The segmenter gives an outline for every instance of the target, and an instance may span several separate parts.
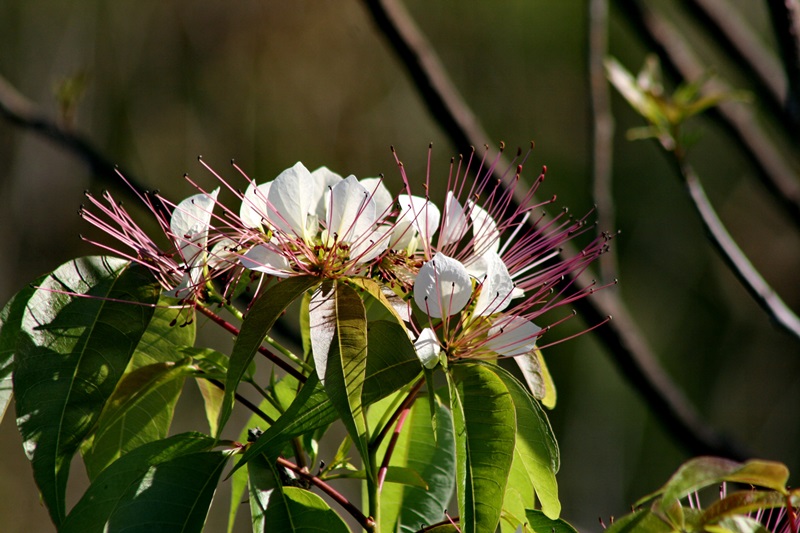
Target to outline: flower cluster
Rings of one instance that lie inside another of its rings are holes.
[[[564,210],[552,217],[544,213],[544,205],[554,203],[555,197],[537,203],[534,196],[545,176],[545,168],[527,191],[521,187],[524,157],[503,172],[498,169],[500,157],[490,161],[474,152],[451,161],[441,210],[428,195],[415,195],[413,180],[395,154],[404,186],[400,194],[392,195],[381,178],[343,177],[324,167],[311,171],[299,162],[267,183],[256,183],[234,164],[249,184],[243,193],[206,166],[241,201],[237,209],[229,209],[218,200],[219,189],[200,192],[175,205],[156,195],[144,197],[170,242],[169,250],[161,251],[112,197],[89,198],[98,213],[82,208],[82,216],[132,249],[124,256],[150,268],[169,294],[192,304],[200,304],[218,278],[227,292],[243,278],[274,279],[302,276],[349,281],[364,277],[377,282],[409,332],[422,364],[429,369],[458,359],[511,357],[518,361],[530,385],[536,390],[538,363],[536,342],[545,331],[537,322],[545,312],[589,295],[596,287],[577,288],[574,279],[608,247],[608,234],[597,235],[573,257],[564,257],[561,247],[591,227],[584,218],[574,219]],[[434,177],[429,169],[422,185],[427,193]]]

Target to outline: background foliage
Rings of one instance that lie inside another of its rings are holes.
[[[255,179],[265,181],[300,159],[311,169],[323,164],[342,174],[398,176],[387,146],[395,145],[410,172],[423,175],[427,142],[434,142],[434,164],[443,170],[454,150],[425,109],[405,73],[360,3],[246,0],[229,5],[209,0],[169,2],[14,0],[0,2],[0,73],[20,92],[88,137],[108,156],[149,186],[176,200],[187,196],[192,188],[179,177],[185,172],[209,187],[214,181],[196,162],[197,154],[226,175],[232,157]],[[795,340],[775,329],[706,243],[702,230],[677,180],[655,144],[625,141],[624,131],[643,124],[615,94],[614,193],[620,237],[613,242],[619,259],[618,287],[668,371],[712,425],[733,436],[756,455],[786,463],[792,472],[800,472],[800,348]],[[492,137],[513,147],[537,141],[529,169],[545,163],[550,171],[541,191],[581,214],[592,205],[589,96],[586,69],[587,2],[532,2],[476,3],[412,1],[407,6],[436,49],[459,89]],[[549,350],[548,362],[559,390],[559,406],[550,415],[563,453],[559,482],[564,516],[580,529],[596,529],[597,517],[623,514],[638,497],[657,488],[689,455],[652,415],[591,335]],[[0,301],[6,302],[25,282],[73,257],[96,252],[77,237],[90,229],[74,215],[84,189],[107,188],[77,158],[4,121],[0,123]],[[757,183],[756,171],[715,123],[701,116],[691,125],[701,133],[691,156],[715,206],[742,248],[791,308],[800,309],[800,233]],[[8,419],[0,428],[0,515],[13,531],[50,530],[16,431]],[[678,22],[704,57],[705,66],[717,70],[738,88],[753,89],[697,23],[672,6],[663,16]],[[618,9],[611,9],[609,52],[635,72],[648,51]],[[767,46],[774,46],[763,4],[731,0]],[[193,426],[181,404],[201,400],[191,389],[177,407],[175,432]],[[210,531],[226,520],[221,506],[211,514]],[[228,338],[207,338],[206,344],[228,346]],[[751,105],[760,110],[764,103],[757,97]]]

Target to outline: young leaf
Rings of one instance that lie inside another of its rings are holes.
[[[555,521],[559,516],[561,507],[558,497],[556,474],[560,465],[560,459],[557,444],[550,424],[543,410],[520,382],[504,369],[496,365],[487,363],[476,363],[484,366],[500,378],[507,388],[512,398],[516,415],[517,428],[516,447],[521,463],[534,487],[545,515]]]
[[[27,454],[32,463],[35,479],[54,522],[59,526],[65,515],[65,489],[72,457],[91,430],[125,370],[152,316],[161,289],[146,269],[115,258],[87,257],[68,262],[46,277],[28,302],[16,348],[14,390],[17,400],[17,422]]]
[[[234,397],[238,385],[265,337],[279,317],[290,303],[320,281],[316,278],[305,276],[289,278],[271,287],[262,293],[253,304],[245,317],[231,353],[229,368],[225,388],[225,393],[219,419],[217,435],[222,431],[233,409]]]
[[[185,377],[194,373],[190,358],[178,363],[167,362],[148,365],[125,375],[101,414],[89,448],[84,451],[83,456],[90,480],[95,479],[100,472],[119,457],[145,443],[166,438],[177,398],[176,389],[179,393]]]
[[[215,441],[209,437],[194,433],[186,433],[146,444],[121,457],[102,472],[92,484],[58,530],[62,533],[82,533],[88,531],[134,531],[165,532],[180,531],[188,533],[202,531],[209,507],[220,476],[230,454],[224,451],[209,451]]]
[[[494,531],[499,522],[507,481],[513,458],[517,425],[512,397],[503,381],[483,364],[469,363],[451,364],[449,375],[450,395],[456,440],[457,470],[457,487],[459,494],[460,528],[465,532]]]

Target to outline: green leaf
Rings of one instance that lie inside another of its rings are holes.
[[[230,359],[229,368],[225,388],[225,393],[219,419],[217,436],[222,431],[232,411],[235,399],[234,395],[241,380],[268,332],[289,304],[320,281],[317,277],[301,276],[286,279],[262,292],[257,298],[246,315],[239,333],[234,344]]]
[[[451,365],[449,375],[451,408],[453,413],[456,442],[457,468],[457,485],[459,496],[460,526],[465,533],[494,531],[500,520],[502,505],[513,457],[516,431],[516,418],[512,397],[503,381],[483,364],[467,362]]]
[[[605,531],[605,533],[674,533],[673,528],[654,514],[650,509],[639,509],[612,522]]]
[[[784,507],[787,503],[786,496],[776,491],[762,491],[747,490],[732,493],[708,506],[703,512],[699,522],[703,525],[711,524],[717,522],[726,517],[730,517],[736,515],[742,515],[760,510]]]
[[[2,422],[5,413],[13,395],[13,385],[12,380],[14,364],[14,356],[16,349],[17,341],[20,336],[21,324],[28,301],[36,291],[35,287],[41,284],[43,276],[14,295],[0,312],[0,422]]]
[[[545,515],[554,520],[559,517],[561,507],[558,497],[556,474],[560,465],[559,451],[552,429],[544,411],[529,393],[525,387],[503,368],[490,363],[475,363],[483,365],[501,379],[510,393],[513,400],[517,426],[516,447],[521,463],[533,485]]]
[[[363,394],[363,401],[365,405],[369,405],[414,381],[420,374],[422,367],[404,327],[393,322],[381,321],[368,322],[368,354],[366,366],[366,375]]]
[[[535,504],[535,492],[531,476],[526,467],[519,450],[515,448],[513,461],[508,480],[502,507],[502,516],[500,524],[502,533],[515,533],[526,521],[526,510]]]
[[[176,385],[182,386],[184,378],[194,373],[195,369],[191,364],[191,359],[187,359],[177,363],[169,362],[152,364],[138,369],[124,376],[101,414],[90,446],[83,454],[84,460],[90,480],[95,479],[100,472],[119,457],[145,443],[166,438],[177,398]]]
[[[271,458],[276,457],[285,443],[295,437],[300,436],[317,428],[331,423],[336,420],[336,410],[332,405],[325,390],[315,373],[310,375],[297,397],[287,411],[248,448],[235,468],[239,467],[257,455],[262,453]]]
[[[89,434],[122,375],[153,314],[160,288],[146,269],[115,258],[89,257],[69,261],[47,276],[28,302],[17,345],[14,390],[17,400],[17,421],[27,455],[32,462],[35,479],[54,522],[59,525],[65,516],[65,491],[71,459],[85,437]]]
[[[710,533],[771,533],[762,523],[748,516],[731,516],[723,519],[717,524],[707,526],[705,530]]]
[[[322,531],[330,533],[350,533],[350,530],[340,516],[327,505],[324,500],[315,494],[305,490],[292,487],[284,487],[282,491],[282,498],[272,497],[265,513],[265,523],[270,524],[270,531],[275,531],[297,533],[312,533]]]
[[[548,517],[541,511],[528,509],[526,512],[527,528],[536,533],[578,533],[575,528],[565,521],[560,519],[554,520]]]
[[[216,384],[210,383],[212,379],[225,382],[229,360],[227,356],[215,350],[207,348],[184,347],[179,350],[183,355],[191,357],[195,363],[202,371],[195,380],[202,397],[206,419],[208,423],[210,434],[214,435],[218,434],[218,423],[224,397],[224,390]],[[246,371],[243,380],[248,375]]]
[[[365,305],[371,321],[373,313],[380,319],[385,320],[390,317],[399,325],[405,328],[404,324],[409,321],[408,304],[387,287],[370,278],[350,278],[348,281],[355,287],[368,294],[370,298],[365,298]],[[378,307],[373,304],[377,304],[380,308],[370,313],[371,308]]]
[[[268,461],[264,455],[259,455],[251,460],[247,465],[248,487],[252,528],[253,533],[265,533],[265,514],[271,498],[274,494],[276,498],[283,498],[281,483],[274,466],[270,465]],[[276,530],[275,524],[271,524],[271,529]],[[289,530],[285,528],[279,531]]]
[[[455,487],[455,439],[450,411],[436,401],[438,424],[437,435],[435,439],[431,425],[429,404],[425,401],[418,401],[412,406],[396,444],[389,465],[414,470],[427,485],[427,489],[412,486],[384,485],[381,495],[381,531],[415,532],[424,524],[431,524],[442,520],[442,510],[447,508]],[[386,442],[378,452],[380,458],[386,451]]]
[[[368,344],[370,351],[367,359],[366,374],[363,393],[363,405],[369,405],[388,395],[414,379],[419,373],[421,366],[410,342],[397,324],[385,321],[377,321],[368,324]],[[305,434],[330,424],[336,420],[337,412],[332,404],[324,387],[320,384],[316,373],[312,373],[288,410],[245,452],[240,462],[242,464],[258,453],[264,453],[270,457],[279,451],[288,440]]]
[[[368,341],[366,316],[363,303],[356,291],[344,283],[334,282],[330,288],[330,297],[333,301],[333,315],[329,317],[334,327],[334,336],[330,346],[325,374],[325,390],[343,423],[359,451],[368,475],[372,475],[371,465],[369,464],[368,433],[362,397],[367,365],[367,349]],[[312,334],[317,325],[312,326]]]
[[[82,453],[90,480],[95,478],[100,471],[121,455],[144,443],[166,438],[171,424],[175,406],[181,393],[185,377],[194,373],[189,360],[181,354],[181,347],[195,343],[194,308],[171,308],[176,302],[175,298],[162,297],[132,357],[125,375],[102,412],[91,439],[82,445]]]
[[[637,506],[658,496],[663,496],[660,507],[664,512],[675,501],[679,500],[688,494],[709,486],[715,486],[724,481],[743,483],[775,490],[785,494],[786,490],[785,485],[789,475],[787,467],[781,463],[759,460],[753,460],[742,463],[726,459],[714,457],[698,457],[688,461],[681,466],[665,485],[655,492],[643,498],[636,504]]]
[[[81,533],[89,531],[145,531],[152,533],[181,531],[188,532],[201,532],[220,476],[231,453],[224,451],[209,451],[215,441],[209,437],[194,433],[186,433],[146,444],[123,456],[101,472],[67,517],[59,531],[61,533]]]

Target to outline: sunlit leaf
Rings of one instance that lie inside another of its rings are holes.
[[[366,419],[362,399],[367,363],[367,345],[368,341],[366,316],[363,304],[355,290],[344,284],[336,282],[333,288],[335,334],[331,344],[326,372],[325,389],[342,422],[359,450],[366,472],[370,472]]]
[[[617,519],[606,528],[605,533],[674,533],[674,529],[668,524],[659,518],[648,509],[640,509],[634,512]]]
[[[434,439],[428,402],[420,400],[415,402],[406,420],[391,458],[390,466],[401,466],[415,470],[427,485],[427,489],[418,487],[397,485],[384,485],[381,495],[381,531],[416,532],[421,525],[434,523],[443,519],[442,510],[446,508],[452,496],[455,485],[455,449],[453,429],[450,411],[436,402],[438,424],[437,435]],[[378,457],[382,457],[387,447],[383,446],[379,452]]]
[[[13,395],[13,389],[12,376],[14,364],[14,355],[24,313],[28,301],[41,283],[45,277],[41,277],[20,291],[10,299],[0,313],[0,421],[1,423]]]
[[[788,479],[789,473],[785,465],[775,462],[759,460],[752,460],[745,463],[741,463],[727,459],[714,457],[698,457],[684,463],[665,485],[655,492],[641,499],[637,506],[658,496],[664,496],[660,507],[665,510],[673,501],[678,500],[690,493],[695,492],[704,487],[715,486],[724,481],[743,483],[771,489],[786,493],[785,483]]]
[[[265,522],[270,525],[270,531],[277,531],[291,533],[311,533],[317,531],[323,531],[331,533],[350,533],[350,530],[340,516],[332,510],[322,498],[311,492],[302,489],[291,487],[283,487],[282,498],[272,497],[265,514]]]
[[[541,511],[528,509],[526,510],[527,528],[535,533],[577,533],[577,530],[567,522],[561,519],[554,520],[549,518]]]
[[[411,342],[403,326],[390,321],[375,321],[368,323],[368,344],[369,350],[366,367],[366,376],[363,393],[363,402],[368,405],[388,395],[413,381],[419,376],[422,369]]]
[[[230,454],[223,451],[209,451],[215,442],[212,438],[194,433],[185,433],[146,444],[121,457],[100,474],[69,514],[59,531],[63,533],[83,533],[89,531],[147,531],[152,533],[181,531],[188,532],[201,532],[221,473]]]
[[[14,383],[19,428],[27,455],[32,462],[35,479],[54,522],[59,525],[65,515],[65,489],[72,457],[97,420],[104,405],[113,392],[153,314],[160,288],[146,269],[115,258],[89,257],[74,260],[61,266],[45,279],[28,302],[16,348],[16,365]]]
[[[174,409],[180,395],[185,378],[195,371],[188,366],[189,362],[181,352],[184,347],[194,344],[196,331],[193,308],[170,308],[177,303],[175,299],[162,296],[156,309],[132,357],[125,375],[105,407],[90,440],[82,446],[82,453],[89,477],[93,479],[104,467],[121,455],[144,443],[165,438],[171,425]]]
[[[559,452],[554,434],[544,411],[530,395],[523,385],[504,369],[494,364],[480,363],[493,372],[502,380],[512,397],[516,414],[517,433],[516,440],[516,450],[524,468],[532,482],[544,514],[554,520],[559,517],[561,506],[558,496],[556,474],[560,465]]]
[[[786,507],[786,496],[776,491],[763,491],[747,490],[732,493],[719,500],[714,502],[705,509],[704,509],[700,519],[701,524],[706,525],[720,521],[725,517],[731,517],[735,515],[744,515],[751,512],[767,509]]]
[[[119,457],[145,443],[166,438],[177,398],[176,385],[182,386],[184,378],[194,373],[190,358],[178,363],[167,362],[148,365],[135,370],[123,377],[114,393],[108,401],[97,423],[97,429],[94,434],[89,448],[84,450],[83,457],[90,480],[95,479],[100,472]]]
[[[483,364],[461,363],[450,366],[450,397],[453,414],[456,440],[457,470],[457,489],[459,493],[460,526],[464,532],[494,531],[500,519],[503,499],[512,462],[517,425],[512,397],[503,381]]]
[[[233,409],[234,397],[238,385],[270,329],[289,304],[318,282],[318,278],[308,277],[293,277],[280,282],[261,293],[255,301],[246,315],[234,345],[231,355],[227,379],[225,385],[225,393],[219,419],[217,435],[222,431]]]

